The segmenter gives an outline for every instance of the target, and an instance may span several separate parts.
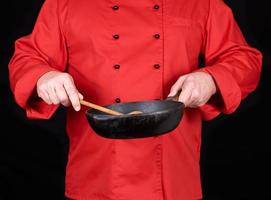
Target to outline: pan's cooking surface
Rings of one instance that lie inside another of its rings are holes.
[[[133,115],[126,114],[117,116],[106,114],[97,110],[93,109],[87,110],[86,115],[89,123],[95,132],[101,136],[108,138],[122,139],[135,138],[140,138],[156,136],[164,134],[176,128],[178,125],[182,117],[184,108],[184,104],[180,102],[170,101],[158,101],[152,101],[134,102],[114,104],[105,107],[124,113],[128,113],[136,110],[144,112],[143,114]]]
[[[172,109],[176,108],[177,105],[180,105],[180,102],[170,101],[147,101],[145,102],[137,102],[123,103],[115,104],[108,106],[104,106],[106,107],[119,112],[126,113],[124,114],[134,111],[141,111],[145,114],[148,114],[156,112],[160,112],[165,110]],[[113,116],[102,112],[101,112],[97,110],[91,110],[92,115],[93,114],[100,115],[104,115]]]

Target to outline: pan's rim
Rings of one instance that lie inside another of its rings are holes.
[[[110,120],[117,119],[129,118],[134,117],[132,118],[139,117],[144,117],[156,115],[159,115],[171,112],[172,110],[181,109],[183,110],[184,108],[185,107],[183,102],[175,101],[171,101],[177,104],[180,104],[176,107],[178,108],[174,107],[168,108],[167,110],[163,110],[152,112],[145,113],[136,115],[125,114],[121,115],[116,115],[102,114],[98,114],[90,113],[91,110],[95,110],[93,109],[89,109],[85,111],[85,114],[89,117],[90,117],[101,120],[105,120],[112,119]],[[131,102],[119,103],[120,105],[132,103],[142,103],[142,101],[135,101]],[[144,103],[158,101],[165,101],[163,100],[150,100],[148,101],[144,101]],[[105,105],[105,107],[111,106],[116,104],[111,104],[109,105]]]

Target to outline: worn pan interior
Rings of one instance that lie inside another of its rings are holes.
[[[184,108],[184,103],[168,100],[155,100],[153,101],[134,102],[113,104],[105,107],[124,113],[128,113],[135,110],[143,112],[145,114],[135,115],[129,115],[127,114],[119,116],[115,116],[103,113],[94,109],[90,109],[86,111],[86,115],[89,123],[95,132],[101,136],[108,138],[120,139],[139,138],[143,138],[147,137],[158,136],[169,132],[177,127],[182,117]]]

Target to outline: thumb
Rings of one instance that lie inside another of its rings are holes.
[[[179,78],[176,82],[171,88],[170,92],[168,96],[169,97],[175,96],[181,89],[183,84],[185,80],[187,75],[184,75],[180,77]]]

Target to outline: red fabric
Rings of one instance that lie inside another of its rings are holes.
[[[178,128],[171,133],[160,137],[134,140],[112,140],[98,137],[88,124],[84,114],[84,109],[77,113],[70,108],[68,109],[67,130],[70,141],[70,146],[66,177],[66,195],[71,198],[82,200],[188,200],[201,198],[200,171],[199,165],[201,136],[201,119],[212,119],[220,113],[233,113],[242,99],[255,89],[260,76],[261,54],[247,45],[234,19],[230,9],[220,0],[164,0],[111,1],[101,0],[97,1],[77,0],[46,0],[41,11],[32,34],[17,40],[15,53],[10,63],[10,79],[17,103],[27,110],[28,118],[50,118],[57,108],[46,104],[32,95],[38,78],[50,70],[66,71],[72,75],[77,87],[87,100],[102,105],[113,104],[118,97],[123,102],[166,98],[171,87],[179,76],[198,70],[209,73],[213,76],[219,90],[218,94],[204,106],[198,109],[186,109],[183,119]],[[201,54],[205,55],[206,67],[198,69],[198,57]],[[115,4],[119,6],[118,10],[111,9]],[[120,64],[119,70],[114,68],[114,64]],[[119,34],[119,39],[113,39],[115,34]],[[160,38],[155,38],[154,34],[160,34]],[[155,4],[159,5],[159,9],[154,9]],[[155,68],[154,64],[159,64],[160,68]]]

